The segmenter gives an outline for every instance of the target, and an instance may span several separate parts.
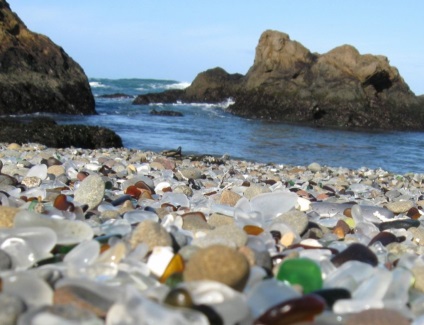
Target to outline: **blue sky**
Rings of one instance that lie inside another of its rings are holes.
[[[410,87],[417,95],[424,94],[424,1],[416,0],[289,0],[225,0],[204,1],[200,0],[121,0],[117,1],[101,0],[8,0],[11,7],[31,30],[47,35],[81,65],[89,77],[170,79],[180,81],[191,82],[199,72],[219,66],[231,73],[245,73],[253,63],[256,45],[262,32],[268,29],[278,30],[289,34],[291,39],[299,41],[312,52],[324,53],[342,44],[352,44],[362,53],[380,54],[388,57],[392,65],[398,68],[401,74]]]

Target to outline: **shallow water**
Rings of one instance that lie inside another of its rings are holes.
[[[401,174],[409,172],[424,173],[424,132],[362,132],[317,128],[240,118],[226,112],[229,102],[225,102],[219,105],[203,104],[145,105],[131,105],[133,98],[125,99],[112,99],[98,98],[101,94],[124,93],[133,96],[144,93],[162,91],[166,89],[185,87],[189,84],[165,80],[129,79],[112,80],[108,79],[89,79],[93,92],[96,97],[96,109],[99,115],[95,116],[55,116],[59,123],[83,123],[111,128],[120,135],[126,147],[144,150],[160,151],[182,146],[184,153],[208,154],[219,155],[228,154],[233,158],[238,158],[266,163],[271,162],[280,164],[305,165],[315,161],[321,164],[336,167],[340,166],[357,169],[361,167],[378,168]],[[154,116],[149,113],[154,108],[158,110],[173,110],[183,113],[183,117]]]

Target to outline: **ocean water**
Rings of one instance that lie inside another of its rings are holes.
[[[99,114],[94,116],[54,116],[60,124],[80,123],[107,127],[120,134],[125,147],[146,150],[158,151],[174,149],[181,145],[184,154],[207,154],[220,156],[226,154],[235,159],[242,159],[266,163],[273,163],[287,165],[307,165],[314,162],[333,167],[346,167],[356,169],[363,167],[374,169],[380,168],[395,173],[404,174],[408,172],[424,173],[424,132],[363,132],[317,128],[241,118],[228,113],[226,109],[231,102],[230,99],[220,104],[176,104],[132,105],[133,98],[110,99],[98,97],[105,94],[122,93],[134,96],[145,93],[162,91],[167,89],[184,88],[190,84],[169,80],[135,79],[122,79],[116,80],[91,78],[90,83],[96,102],[96,109]],[[151,115],[151,109],[162,110],[174,110],[182,113],[183,117],[174,117]]]

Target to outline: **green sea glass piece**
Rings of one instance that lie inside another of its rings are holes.
[[[320,267],[317,263],[309,259],[305,258],[294,258],[292,259],[288,259],[282,263],[277,274],[277,278],[278,280],[287,282],[292,285],[299,285],[303,288],[303,292],[306,294],[322,288],[323,284],[322,276]]]

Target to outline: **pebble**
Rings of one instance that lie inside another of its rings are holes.
[[[156,246],[172,246],[172,239],[170,235],[163,226],[158,223],[154,221],[149,220],[145,220],[138,224],[132,233],[129,241],[132,248],[135,248],[138,244],[143,243],[147,244],[150,251]]]
[[[272,221],[275,223],[277,223],[281,222],[291,227],[296,233],[300,235],[301,234],[305,231],[308,225],[309,221],[308,216],[303,212],[295,210],[294,210],[283,213]]]
[[[96,174],[92,174],[84,179],[79,186],[75,192],[74,196],[74,200],[82,205],[87,204],[89,210],[96,208],[102,201],[104,197],[105,189],[105,184],[103,180],[100,176]]]
[[[393,202],[389,202],[386,206],[386,208],[396,214],[409,212],[407,211],[413,207],[414,207],[414,203],[411,201],[397,201]]]
[[[241,197],[241,195],[229,190],[224,190],[221,194],[221,195],[219,203],[222,204],[231,206],[235,206],[238,201]]]
[[[424,315],[424,229],[421,225],[424,202],[424,174],[395,175],[383,170],[363,168],[356,170],[312,164],[306,167],[180,156],[166,157],[157,153],[122,148],[89,150],[74,148],[54,149],[34,144],[12,145],[0,145],[0,310],[6,310],[10,302],[12,324],[124,324],[129,318],[133,323],[266,324],[314,323],[319,324],[383,324],[408,322],[419,325]]]
[[[0,325],[11,325],[16,324],[19,317],[26,309],[24,302],[19,298],[17,296],[5,293],[0,293]]]
[[[242,291],[246,284],[248,279],[250,268],[248,261],[244,255],[231,248],[221,245],[214,245],[199,250],[194,253],[189,260],[183,273],[184,279],[186,281],[193,281],[210,280],[219,282],[227,285],[235,290]]]
[[[9,228],[13,227],[14,219],[19,209],[13,207],[5,206],[0,206],[0,228]]]

